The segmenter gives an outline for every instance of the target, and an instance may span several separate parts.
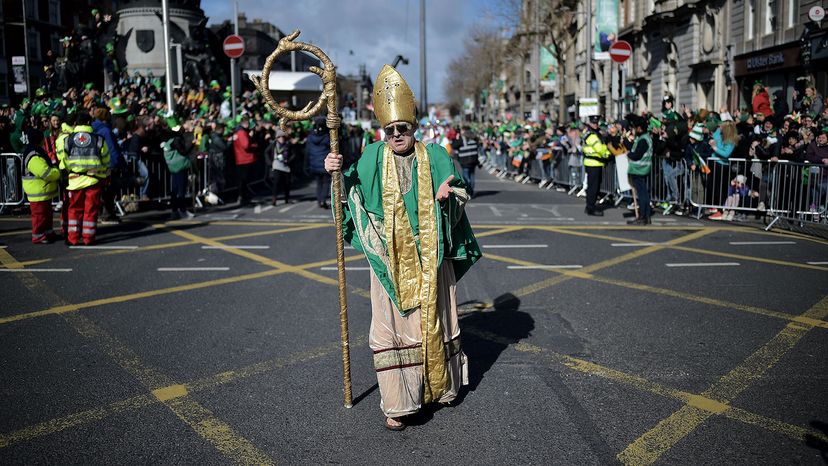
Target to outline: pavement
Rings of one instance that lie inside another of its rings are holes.
[[[366,263],[353,249],[346,249],[353,408],[344,409],[334,234],[330,211],[319,208],[304,188],[296,204],[271,206],[266,201],[242,210],[229,205],[200,212],[193,220],[169,222],[161,211],[130,215],[119,226],[101,226],[99,249],[68,249],[64,244],[30,245],[28,218],[0,217],[0,400],[0,462],[5,464],[516,464],[826,464],[828,450],[828,242],[803,235],[765,231],[756,226],[657,215],[651,227],[627,227],[622,208],[609,208],[604,217],[586,217],[582,199],[478,173],[477,195],[467,209],[485,256],[457,286],[463,344],[470,361],[470,380],[456,407],[425,408],[404,432],[385,431],[367,336],[370,320]]]

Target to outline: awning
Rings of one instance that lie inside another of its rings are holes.
[[[322,82],[319,76],[313,73],[309,72],[271,71],[269,77],[269,87],[271,91],[284,92],[320,92],[322,89]],[[243,74],[261,76],[261,70],[244,70]]]

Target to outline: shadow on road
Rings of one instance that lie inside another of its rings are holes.
[[[530,336],[531,332],[534,328],[534,320],[528,313],[518,311],[521,303],[519,298],[510,293],[498,297],[494,301],[494,310],[487,312],[477,312],[468,315],[461,320],[461,328],[470,330],[463,333],[463,348],[470,360],[469,375],[469,384],[466,390],[461,391],[460,402],[467,392],[475,390],[484,378],[485,374],[495,363],[501,354],[509,345],[514,344]],[[489,334],[493,338],[485,338],[480,334]]]
[[[480,191],[475,192],[473,198],[478,198],[486,196],[490,196],[495,195],[500,193],[500,191],[494,190],[482,190]]]
[[[806,434],[805,439],[805,443],[807,446],[818,450],[825,464],[828,464],[828,443],[814,435]],[[813,420],[810,424],[814,428],[820,431],[825,435],[828,435],[828,423],[817,420]]]

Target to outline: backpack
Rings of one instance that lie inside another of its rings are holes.
[[[168,168],[171,173],[177,173],[190,168],[191,162],[189,158],[183,155],[178,151],[172,147],[173,138],[164,143],[163,148],[164,158]]]

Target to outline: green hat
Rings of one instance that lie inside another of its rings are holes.
[[[114,46],[113,42],[110,41],[105,44],[105,50],[108,54],[109,53],[114,51]]]
[[[181,129],[180,123],[178,121],[174,116],[170,116],[172,117],[167,117],[166,120],[168,126],[172,131],[177,132]]]
[[[92,90],[92,89],[94,86],[95,85],[91,82],[89,82],[85,84],[84,87],[86,90]]]
[[[705,127],[710,131],[714,131],[718,128],[719,124],[720,123],[714,120],[707,120],[706,124],[705,122]],[[768,121],[770,120],[765,120]]]
[[[21,106],[26,105],[30,103],[30,99],[28,98],[23,98],[21,102]]]
[[[661,121],[654,117],[649,118],[649,123],[648,130],[656,129],[660,129],[663,126]]]
[[[696,123],[689,134],[689,137],[696,140],[697,141],[702,141],[704,136],[703,131],[705,126],[700,123]]]
[[[129,122],[130,122],[134,121],[135,117],[134,114],[131,114],[127,116],[126,120]]]
[[[42,97],[46,94],[46,90],[43,88],[41,87],[36,90],[35,95],[37,98]]]
[[[98,14],[100,10],[92,8],[94,9],[91,10],[91,15],[94,16]]]
[[[218,88],[220,88],[220,85],[217,80],[213,80],[209,82],[209,87],[213,89]]]
[[[109,103],[110,110],[113,115],[117,115],[122,114],[128,112],[128,110],[122,103],[120,97],[113,97]]]

